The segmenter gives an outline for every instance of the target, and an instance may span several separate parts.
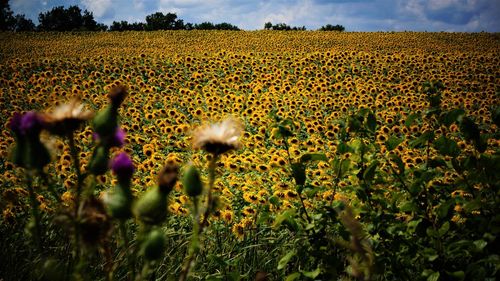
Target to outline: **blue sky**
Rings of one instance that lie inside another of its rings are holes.
[[[326,24],[340,24],[346,27],[347,31],[401,31],[405,30],[426,31],[460,31],[472,32],[477,31],[500,32],[500,0],[275,0],[164,0],[11,0],[10,5],[14,13],[24,14],[38,23],[38,14],[57,6],[64,6],[77,5],[92,12],[98,22],[102,22],[109,25],[115,20],[126,20],[130,22],[145,21],[145,16],[158,11],[166,13],[173,12],[186,22],[199,23],[205,21],[210,21],[215,23],[228,22],[247,30],[262,29],[265,22],[279,23],[283,22],[293,26],[305,26],[309,29],[316,29]]]

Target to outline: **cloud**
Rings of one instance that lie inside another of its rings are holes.
[[[82,0],[82,4],[87,10],[91,11],[96,18],[101,18],[112,8],[112,4],[111,0]]]
[[[340,24],[345,26],[348,31],[398,31],[402,30],[431,31],[481,31],[500,32],[500,5],[497,0],[131,0],[11,0],[11,7],[15,13],[22,13],[36,21],[40,12],[49,10],[55,6],[63,5],[67,7],[71,5],[78,5],[83,9],[92,11],[97,21],[110,24],[114,21],[126,20],[130,22],[139,21],[144,21],[146,16],[158,11],[165,13],[173,12],[186,22],[199,23],[205,21],[210,21],[215,23],[228,22],[247,30],[262,29],[265,22],[278,23],[282,22],[294,26],[305,26],[309,29],[316,29],[326,24]]]

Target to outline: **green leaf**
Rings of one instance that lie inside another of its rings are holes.
[[[405,203],[404,201],[400,207],[400,211],[403,212],[414,212],[418,211],[418,207],[417,206],[414,202],[410,201],[406,201]]]
[[[428,276],[427,281],[438,281],[440,277],[440,273],[439,272],[436,272],[432,273],[432,274]]]
[[[399,175],[403,174],[405,170],[405,166],[403,162],[399,156],[395,154],[391,154],[390,157],[393,161],[397,164],[399,171],[397,171]]]
[[[277,229],[278,228],[283,224],[287,226],[292,230],[296,231],[298,228],[298,226],[296,222],[293,217],[294,217],[295,213],[295,209],[289,209],[276,216],[275,220],[273,224],[273,228]]]
[[[454,272],[453,272],[447,274],[455,279],[462,280],[466,279],[465,278],[465,272],[463,271],[456,271]]]
[[[292,170],[292,174],[294,178],[297,185],[301,186],[305,184],[306,178],[306,166],[301,163],[292,163],[291,166]]]
[[[300,161],[302,163],[309,161],[323,161],[327,162],[328,160],[328,159],[325,154],[323,154],[315,153],[317,154],[309,153],[301,156]]]
[[[375,161],[372,162],[365,171],[363,175],[363,178],[370,184],[373,179],[374,178],[376,169],[379,163],[376,159]]]
[[[407,127],[411,127],[409,126],[413,125],[414,121],[421,116],[417,115],[419,114],[414,113],[409,115],[408,115],[405,121],[405,126]]]
[[[278,263],[278,265],[277,269],[280,270],[284,268],[286,268],[285,267],[291,259],[293,257],[296,255],[296,251],[294,250],[290,251],[289,251],[286,255],[282,257]],[[299,274],[300,276],[300,273]]]
[[[344,142],[340,142],[337,147],[337,153],[342,154],[349,153],[347,152],[352,152],[351,148]]]
[[[465,113],[466,112],[462,109],[454,109],[444,113],[441,117],[441,121],[443,125],[448,126],[458,121],[462,115],[463,116]]]
[[[367,114],[366,121],[365,127],[366,125],[367,130],[373,133],[376,131],[377,123],[377,121],[375,115],[371,112]]]
[[[300,272],[296,272],[291,274],[290,274],[286,277],[285,281],[293,281],[299,279],[301,277],[301,273]]]
[[[313,279],[314,279],[321,273],[321,269],[318,267],[316,270],[307,272],[307,271],[302,272],[302,274],[306,277]]]
[[[438,208],[437,206],[436,213],[439,219],[443,219],[447,217],[450,209],[453,204],[454,206],[455,200],[451,199],[452,200],[449,200],[440,204]]]
[[[475,251],[478,252],[482,252],[485,247],[487,246],[488,242],[485,242],[487,241],[480,239],[482,240],[477,240],[473,242],[473,243],[475,247]]]
[[[418,138],[411,141],[410,141],[409,145],[411,148],[415,148],[420,147],[433,140],[435,136],[434,132],[430,131],[426,131],[419,137]]]
[[[447,220],[440,228],[438,231],[439,237],[441,237],[445,235],[448,231],[450,227],[450,224]]]
[[[405,140],[403,138],[399,138],[395,136],[390,136],[388,140],[386,142],[386,146],[389,152],[393,150],[400,144]]]
[[[442,136],[435,140],[434,142],[434,146],[441,154],[449,156],[456,157],[460,154],[460,149],[456,142],[453,140],[446,137],[442,135]]]
[[[287,128],[281,125],[280,126],[279,124],[278,129],[279,136],[284,137],[292,137],[293,135],[293,133]]]
[[[465,139],[474,141],[476,142],[480,140],[480,131],[478,127],[474,121],[470,118],[466,116],[464,116],[461,120],[459,127]]]
[[[417,219],[419,220],[414,220],[410,221],[407,225],[407,231],[410,233],[414,233],[416,229],[422,220],[423,219]]]

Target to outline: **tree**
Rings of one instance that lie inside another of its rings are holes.
[[[183,21],[181,20],[177,20],[177,15],[174,13],[167,13],[166,15],[160,12],[155,13],[147,16],[146,19],[146,29],[149,30],[167,30],[180,29],[184,27]]]
[[[264,26],[264,29],[269,30],[273,27],[272,23],[270,22],[266,22]]]
[[[345,27],[341,25],[338,25],[338,24],[334,26],[330,24],[325,25],[327,26],[322,26],[320,29],[320,31],[336,31],[343,32],[345,29]]]
[[[26,15],[19,15],[19,14],[15,16],[15,24],[14,31],[18,32],[25,31],[35,31],[36,26],[35,25],[31,19],[28,19],[24,16]]]
[[[44,31],[76,31],[80,30],[93,31],[101,30],[105,27],[103,24],[99,24],[95,21],[92,13],[86,10],[82,11],[78,6],[71,6],[66,9],[62,6],[58,6],[49,11],[39,14],[39,23],[38,29]]]
[[[14,17],[9,5],[8,0],[0,0],[0,31],[9,31],[14,29],[16,22],[16,21],[15,17]]]

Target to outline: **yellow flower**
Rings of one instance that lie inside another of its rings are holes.
[[[241,123],[231,117],[221,122],[200,127],[193,132],[193,149],[202,149],[210,153],[218,155],[231,150],[240,148],[241,146],[240,140],[243,130]]]

